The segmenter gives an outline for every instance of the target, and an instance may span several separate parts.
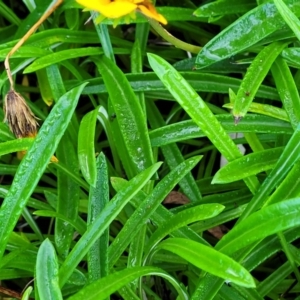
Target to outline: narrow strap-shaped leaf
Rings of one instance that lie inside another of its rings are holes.
[[[299,59],[300,48],[298,47],[289,47],[291,48],[287,48],[282,51],[281,56],[282,57],[292,66],[293,66],[299,69],[300,67],[300,63],[298,57]]]
[[[264,299],[261,295],[257,290],[258,289],[253,289],[245,288],[245,287],[234,284],[233,284],[231,289],[233,289],[239,292],[240,293],[238,294],[243,296],[243,299],[260,300],[264,300]],[[232,298],[229,300],[234,299],[236,298]]]
[[[222,0],[220,1],[216,1],[205,4],[201,6],[193,13],[195,16],[202,17],[206,17],[223,16],[229,14],[235,14],[239,13],[246,12],[254,8],[256,3],[255,1],[243,0],[241,0],[233,2],[226,0]]]
[[[274,168],[268,176],[264,181],[257,192],[249,203],[247,207],[242,215],[239,220],[240,221],[246,218],[252,213],[259,208],[263,206],[266,202],[268,197],[272,191],[285,177],[289,171],[298,160],[299,162],[300,154],[300,123],[290,139],[278,161]]]
[[[216,147],[229,161],[241,156],[243,156],[223,128],[206,104],[196,92],[182,76],[167,62],[162,58],[153,54],[148,54],[149,63],[156,74],[174,97],[177,101],[189,115],[194,122],[204,131],[206,135]]]
[[[141,48],[140,45],[139,40],[136,40],[133,46],[131,56],[131,72],[133,73],[137,73],[142,74],[143,72],[143,61],[144,57],[141,52]],[[141,106],[144,113],[146,113],[145,104],[145,96],[143,92],[137,92],[136,95],[139,102]]]
[[[192,174],[189,172],[179,183],[179,185],[182,189],[183,193],[188,197],[191,202],[199,201],[202,197],[199,189]],[[161,146],[161,149],[167,163],[171,170],[177,166],[184,161],[183,156],[178,146],[174,143],[175,144],[169,144],[165,146]],[[149,122],[152,128],[165,128],[165,123],[159,111],[153,102],[149,100],[147,103],[147,111]],[[165,135],[165,132],[162,134]]]
[[[273,287],[279,286],[283,281],[285,279],[292,273],[292,268],[289,262],[285,262],[270,274],[268,277],[258,284],[257,289],[260,294],[260,295],[265,296],[269,293],[275,288]]]
[[[134,239],[131,242],[129,247],[127,263],[127,268],[139,266],[142,266],[144,249],[145,243],[145,239],[147,235],[147,228],[148,230],[147,224],[146,224],[141,227],[141,228],[135,235]],[[136,280],[130,284],[131,288],[133,291],[137,291],[139,282],[140,281]]]
[[[128,256],[127,263],[127,268],[138,266],[142,266],[142,262],[144,250],[145,240],[147,233],[148,226],[145,223],[141,228],[136,234],[134,239],[131,242],[129,246]],[[130,59],[131,65],[131,72],[136,73],[143,74],[143,64],[144,56],[141,49],[140,40],[136,38],[132,50]],[[141,28],[144,28],[146,30],[145,35],[143,38],[143,49],[146,47],[149,30],[150,25],[146,23],[147,24],[136,24],[136,37],[140,31],[141,34]],[[145,96],[144,92],[136,92],[136,95],[139,102],[146,117]],[[136,292],[138,288],[139,280],[134,280],[130,285],[133,292]],[[148,184],[148,185],[145,190],[148,190],[153,187]]]
[[[3,254],[7,243],[8,238],[12,231],[27,201],[34,189],[47,166],[57,146],[59,141],[64,133],[75,109],[81,92],[86,83],[64,94],[59,100],[50,113],[40,130],[32,145],[21,162],[10,189],[2,205],[0,212],[1,225],[0,230],[0,258]]]
[[[132,179],[130,181],[127,187],[123,189],[109,202],[98,216],[90,226],[85,233],[76,244],[70,253],[65,260],[61,267],[59,272],[60,280],[60,286],[63,286],[66,282],[79,263],[96,241],[107,228],[110,224],[132,197],[134,197],[139,190],[143,188],[143,187],[158,169],[162,163],[157,163],[142,172]]]
[[[71,49],[63,50],[58,52],[49,54],[37,59],[30,65],[24,70],[24,73],[31,73],[33,72],[52,65],[52,64],[61,62],[68,59],[86,56],[98,56],[102,54],[103,54],[103,52],[102,48],[98,47],[83,47],[85,48]],[[127,49],[116,49],[115,52],[117,54],[130,54],[130,51]]]
[[[155,211],[151,214],[150,218],[158,227],[164,225],[165,221],[173,217],[174,215],[172,212],[161,205],[159,205]],[[199,242],[204,244],[209,245],[207,241],[195,232],[186,226],[185,226],[176,230],[170,234],[171,236],[185,238]],[[115,190],[118,191],[128,184],[126,180],[119,178],[112,178],[111,182]],[[142,190],[137,193],[136,197],[132,199],[132,203],[136,209],[140,204],[148,195]]]
[[[240,300],[245,300],[245,298],[235,290],[232,286],[233,285],[222,285],[222,287],[218,292],[218,293],[222,298],[224,300],[233,300],[231,299]]]
[[[60,169],[58,169],[57,173],[58,185],[57,183],[58,193],[57,212],[76,222],[78,216],[79,198],[79,187],[78,183],[68,176]],[[58,158],[61,163],[68,166],[68,168],[72,174],[79,176],[79,170],[77,154],[74,145],[73,145],[69,134],[66,134],[59,144],[56,153]],[[54,234],[56,248],[59,255],[65,258],[69,252],[70,246],[73,239],[74,229],[70,224],[60,219],[56,219],[55,224],[55,236]]]
[[[23,217],[31,229],[32,229],[36,236],[41,241],[45,240],[44,239],[43,235],[39,227],[33,217],[31,213],[28,209],[27,207],[24,207],[22,214]]]
[[[228,94],[228,88],[230,88],[237,92],[242,80],[227,76],[207,73],[186,71],[187,72],[179,72],[197,92],[211,92],[224,94]],[[149,95],[155,95],[159,92],[165,91],[166,88],[153,72],[143,72],[145,73],[137,74],[132,73],[124,75],[135,92],[142,92],[140,91],[148,92]],[[83,94],[100,94],[107,93],[107,89],[102,77],[100,77],[89,80],[89,85],[84,90]],[[266,98],[272,100],[280,100],[276,89],[272,87],[264,85],[261,85],[257,93],[257,97]],[[73,82],[70,86],[71,87],[75,86]],[[66,82],[66,86],[68,86],[68,82]],[[166,99],[170,99],[170,97]]]
[[[57,0],[50,0],[50,1],[38,3],[40,4],[34,7],[36,8],[23,20],[21,24],[19,24],[17,32],[14,34],[14,38],[20,38],[26,34],[28,30],[28,28],[31,28],[40,18],[43,15],[57,5]]]
[[[138,231],[156,209],[159,205],[179,181],[199,162],[202,157],[197,156],[185,161],[179,165],[174,169],[160,181],[154,189],[135,211],[128,220],[113,242],[109,248],[109,267],[112,268],[116,261],[126,248],[134,236],[134,232]]]
[[[286,112],[293,127],[295,129],[300,122],[300,99],[297,87],[294,80],[290,70],[286,62],[279,56],[275,61],[271,69],[273,78],[274,78],[278,91]]]
[[[100,300],[105,299],[123,286],[131,282],[140,277],[144,276],[155,275],[163,277],[169,281],[176,289],[179,294],[181,300],[188,300],[186,293],[170,275],[161,269],[154,267],[147,266],[145,267],[140,267],[128,268],[124,270],[116,272],[85,287],[80,291],[74,295],[68,298],[68,300],[83,300],[81,299],[90,300]]]
[[[88,210],[88,226],[91,226],[97,217],[98,217],[105,207],[109,200],[109,194],[108,171],[107,166],[106,159],[102,151],[97,158],[96,164],[97,168],[97,174],[96,183],[95,187],[90,187]],[[90,249],[87,254],[88,268],[89,282],[91,282],[108,275],[108,252],[109,236],[109,232],[108,227]]]
[[[6,5],[2,2],[0,4],[1,15],[5,17],[8,21],[14,24],[19,26],[21,24],[21,20],[18,17],[14,12],[13,10],[12,10]]]
[[[286,122],[268,117],[264,116],[256,115],[246,115],[236,126],[232,121],[232,116],[228,115],[217,115],[216,117],[217,119],[228,133],[238,132],[263,133],[270,133],[279,134],[292,135],[293,130],[290,124]],[[195,138],[204,137],[205,133],[198,127],[194,121],[190,120],[186,120],[168,125],[152,130],[149,135],[151,140],[152,147],[158,147],[179,141],[182,141]]]
[[[41,95],[44,102],[49,106],[51,106],[53,103],[53,96],[51,87],[48,78],[46,70],[44,69],[45,70],[40,70],[36,72],[38,83]],[[37,49],[39,49],[38,47]]]
[[[268,205],[291,198],[298,197],[300,196],[300,176],[299,178],[300,170],[300,161],[297,161],[291,170],[284,179],[282,183],[280,184],[269,198],[267,203]]]
[[[73,220],[62,214],[49,210],[38,210],[34,212],[34,215],[46,217],[51,217],[62,220],[63,222],[68,223],[75,229],[77,230],[79,234],[83,235],[86,230],[86,225],[83,220],[81,223],[79,220],[77,220],[73,221]]]
[[[110,98],[113,107],[116,115],[116,121],[118,124],[123,137],[126,149],[131,159],[131,164],[134,168],[136,174],[130,174],[131,177],[149,167],[153,162],[153,156],[144,113],[136,97],[125,76],[117,66],[106,57],[102,57],[96,64],[102,76],[107,88]]]
[[[58,168],[57,174],[58,184],[57,182],[58,192],[58,199],[56,207],[57,212],[64,215],[71,220],[76,221],[78,212],[79,196],[79,186],[76,181],[75,182],[71,176],[66,176],[66,173],[60,168]],[[74,175],[79,177],[78,159],[75,150],[75,146],[72,142],[72,138],[77,140],[78,130],[77,132],[71,119],[66,131],[72,131],[72,137],[70,134],[66,134],[64,139],[61,140],[56,150],[56,155],[59,161],[59,165],[68,165],[68,170]],[[70,245],[73,237],[74,229],[71,225],[58,218],[55,221],[55,230],[54,238],[57,251],[62,257],[66,257],[69,251]],[[61,73],[57,65],[54,64],[46,69],[46,74],[49,82],[51,82],[50,88],[55,102],[65,93],[65,88]]]
[[[273,105],[257,103],[255,102],[251,102],[247,110],[248,112],[252,112],[268,116],[288,122],[289,120],[288,116],[285,110],[281,108],[273,106]],[[233,103],[230,103],[223,105],[223,107],[233,109],[234,105]]]
[[[149,62],[155,72],[170,92],[191,118],[200,128],[225,158],[230,161],[242,156],[242,155],[235,144],[230,138],[220,123],[206,104],[196,92],[189,84],[168,62],[156,55],[152,54],[148,54]],[[250,177],[246,179],[247,184],[252,192],[255,192],[259,184],[257,178]]]
[[[286,46],[288,43],[275,42],[263,48],[260,52],[255,58],[249,67],[236,96],[234,103],[233,112],[232,112],[235,119],[238,120],[246,114],[248,109],[256,94],[260,85],[269,71],[273,63],[276,58]]]
[[[32,286],[29,286],[25,291],[22,296],[22,299],[20,300],[30,300],[30,296],[32,292],[33,288]]]
[[[212,183],[227,183],[237,181],[246,177],[257,174],[261,172],[266,171],[274,167],[278,160],[284,149],[282,146],[277,148],[267,149],[267,150],[251,153],[247,155],[230,162],[219,170],[218,170],[213,179]]]
[[[107,25],[100,23],[96,22],[97,18],[99,15],[100,14],[95,11],[92,11],[91,14],[94,24],[97,34],[101,43],[104,55],[109,58],[113,61],[115,61],[114,52],[114,50],[111,43],[111,38],[108,30]]]
[[[185,259],[190,263],[201,269],[224,279],[245,287],[256,287],[253,279],[249,272],[242,266],[231,258],[216,250],[212,248],[196,242],[185,239],[175,238],[170,238],[158,244],[155,250],[164,249],[176,254]]]
[[[7,141],[2,143],[0,143],[0,154],[1,156],[7,154],[26,150],[31,146],[33,142],[33,138],[23,138],[21,139],[16,139],[11,141]]]
[[[159,226],[157,230],[153,233],[148,241],[147,246],[144,253],[148,253],[151,249],[154,246],[163,238],[169,234],[169,233],[190,223],[211,218],[219,214],[223,211],[225,207],[220,204],[204,204],[202,205],[198,205],[192,208],[188,208],[174,215],[170,218],[166,220],[166,222]]]
[[[285,23],[281,17],[275,5],[275,4],[268,2],[258,6],[241,17],[223,30],[203,47],[202,51],[197,55],[196,64],[199,68],[203,68],[221,60],[228,58],[250,47],[277,30],[283,27]],[[297,0],[288,0],[287,3],[291,8],[296,10],[295,12],[298,17],[300,13]]]
[[[139,41],[142,55],[145,55],[147,46],[148,45],[148,41],[150,25],[149,23],[138,23],[140,24],[136,24],[135,35],[135,40],[137,40]]]
[[[128,178],[130,178],[136,174],[136,170],[135,172],[136,167],[135,166],[132,162],[132,157],[128,151],[124,151],[124,149],[126,149],[124,138],[119,125],[117,121],[116,120],[116,114],[112,105],[111,101],[108,101],[108,115],[110,116],[108,122],[109,122],[107,128],[111,130],[111,134],[112,140],[109,139],[109,135],[107,135],[112,151],[113,154],[115,148],[116,152],[117,155],[115,160],[114,158],[114,162],[115,162],[119,161],[122,165],[122,169],[120,164],[116,164],[116,170],[120,170],[120,174],[124,173],[124,169]]]
[[[110,147],[111,152],[112,154],[114,166],[117,173],[121,174],[122,172],[121,168],[120,159],[118,156],[116,143],[114,143],[112,128],[110,122],[110,118],[106,110],[103,106],[99,106],[98,120],[101,124],[106,134]]]
[[[59,300],[63,299],[59,285],[58,270],[58,263],[54,247],[47,238],[41,245],[38,252],[37,256],[36,271],[36,281],[39,295],[40,299]]]
[[[243,220],[232,229],[221,239],[217,245],[217,249],[229,255],[248,245],[249,245],[256,241],[264,238],[272,234],[300,225],[300,220],[299,216],[300,210],[300,198],[295,198],[270,205],[254,213],[246,219]]]
[[[86,114],[81,121],[79,129],[78,138],[78,156],[80,168],[83,176],[90,185],[94,187],[96,183],[97,173],[96,167],[95,148],[95,130],[98,113],[98,107],[96,109]]]
[[[300,22],[298,18],[289,8],[282,0],[274,0],[274,4],[275,4],[281,16],[289,27],[290,27],[298,39],[299,41],[300,39]]]

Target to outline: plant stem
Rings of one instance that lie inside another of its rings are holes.
[[[193,45],[182,41],[178,39],[171,34],[165,29],[156,21],[152,19],[149,19],[149,22],[153,29],[164,39],[169,42],[177,48],[196,54],[198,54],[201,50],[202,48],[198,46]]]
[[[9,59],[24,43],[38,28],[52,13],[63,1],[64,0],[57,0],[55,4],[51,6],[50,7],[45,13],[28,31],[9,52],[6,57],[4,63],[7,74],[11,87],[12,90],[14,90],[14,83],[13,81],[9,63]]]

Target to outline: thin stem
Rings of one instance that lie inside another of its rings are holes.
[[[201,50],[202,48],[198,46],[193,45],[188,43],[186,43],[178,39],[172,35],[165,29],[156,21],[152,19],[148,18],[149,22],[153,29],[164,39],[169,42],[177,48],[196,54],[198,54]]]
[[[52,13],[63,1],[64,0],[57,0],[55,4],[48,9],[41,17],[27,32],[9,52],[6,57],[4,63],[7,74],[11,87],[11,89],[14,89],[14,83],[13,81],[9,63],[9,59],[24,43],[38,28]]]

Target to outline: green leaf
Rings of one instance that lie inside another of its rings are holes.
[[[35,9],[19,24],[17,32],[15,33],[14,38],[20,38],[27,33],[28,29],[32,27],[40,18],[43,14],[44,14],[49,10],[50,10],[57,4],[57,0],[49,0],[51,1],[43,2],[39,3],[39,5],[35,6]]]
[[[47,50],[31,46],[23,46],[17,50],[12,57],[15,58],[25,58],[40,57],[48,54],[51,53],[49,50]],[[5,48],[0,50],[0,60],[3,61],[11,49],[12,48]]]
[[[278,148],[274,148],[249,154],[233,161],[222,167],[215,175],[212,182],[213,184],[220,183],[227,183],[237,181],[246,177],[257,174],[261,172],[266,171],[273,168],[277,162],[282,153],[284,149],[282,146]]]
[[[68,223],[73,226],[73,228],[77,230],[79,234],[83,235],[86,230],[86,226],[82,226],[82,223],[77,222],[76,220],[74,221],[64,215],[53,211],[47,210],[38,210],[34,212],[34,215],[45,217],[50,217],[59,219],[65,222],[66,223]]]
[[[289,47],[291,48],[287,48],[282,51],[281,55],[289,64],[290,65],[299,69],[300,68],[300,64],[298,59],[300,54],[300,48],[298,47]]]
[[[256,241],[278,232],[295,227],[300,225],[299,213],[300,211],[300,198],[295,198],[270,205],[252,214],[246,219],[242,221],[232,229],[221,239],[217,245],[217,249],[229,255]]]
[[[66,173],[59,168],[57,173],[58,185],[57,187],[58,191],[58,200],[56,209],[58,213],[62,214],[73,221],[76,221],[78,216],[79,196],[79,184],[70,176],[66,176]],[[70,134],[68,134],[61,140],[57,148],[56,153],[59,162],[67,165],[72,174],[79,176],[79,169],[77,155],[75,148],[71,141]],[[55,234],[54,236],[56,248],[59,255],[65,258],[69,252],[74,233],[74,228],[68,223],[58,218],[55,223]],[[72,136],[75,138],[78,136],[74,135]]]
[[[253,102],[251,102],[247,110],[249,112],[253,112],[255,113],[264,115],[269,116],[273,118],[279,119],[284,121],[289,122],[289,118],[285,110],[272,105],[264,104]],[[233,103],[229,103],[222,106],[231,109],[235,106],[234,105]],[[240,123],[240,122],[241,121],[237,122]]]
[[[241,153],[228,135],[220,123],[206,104],[196,92],[176,70],[168,63],[163,59],[153,54],[148,54],[149,63],[157,75],[177,101],[197,125],[203,130],[205,134],[225,158],[230,161],[242,156]],[[250,189],[254,192],[259,184],[257,178],[250,178],[246,180]],[[177,85],[173,85],[175,81]]]
[[[69,255],[67,257],[61,267],[59,272],[60,280],[60,286],[63,286],[66,282],[79,263],[96,241],[106,229],[115,218],[130,199],[135,196],[138,191],[144,186],[157,170],[160,167],[161,163],[157,163],[142,172],[135,177],[129,182],[128,186],[123,189],[109,202],[80,239],[76,244]]]
[[[282,0],[274,0],[274,4],[275,4],[280,14],[289,27],[290,27],[298,39],[299,41],[300,39],[300,22],[298,18],[289,8]]]
[[[68,59],[81,57],[86,56],[98,56],[102,54],[103,54],[103,52],[102,48],[90,47],[84,47],[86,48],[71,49],[60,51],[55,53],[49,54],[37,59],[24,70],[25,74],[33,72],[49,66],[53,64],[61,62]],[[130,54],[130,51],[127,49],[116,49],[114,50],[116,54]]]
[[[216,115],[217,119],[228,133],[240,132],[261,133],[268,133],[290,135],[294,132],[290,123],[264,116],[248,114],[236,126],[232,120],[232,116],[228,114],[229,115]],[[149,134],[152,146],[157,147],[170,144],[175,142],[187,140],[206,136],[205,134],[193,120],[187,120],[160,127],[160,128],[152,130]]]
[[[23,208],[26,204],[28,199],[32,193],[49,162],[61,138],[65,131],[75,109],[81,92],[86,83],[85,83],[63,95],[52,110],[40,130],[32,145],[21,162],[12,184],[3,202],[0,212],[1,225],[0,230],[0,257],[2,257],[9,237],[22,212]]]
[[[231,258],[216,250],[212,248],[190,240],[178,238],[170,238],[160,243],[156,248],[155,251],[162,249],[167,250],[178,255],[186,260],[193,265],[205,271],[222,278],[226,280],[245,287],[251,288],[255,287],[255,283],[252,277],[248,271],[242,266]]]
[[[95,130],[98,113],[98,107],[96,109],[86,114],[81,121],[79,129],[78,138],[78,156],[80,168],[83,176],[90,185],[94,187],[96,183],[97,175],[96,165],[95,150]]]
[[[287,175],[282,182],[276,189],[273,194],[269,197],[268,202],[269,205],[283,200],[286,199],[294,198],[300,195],[300,179],[299,175],[300,171],[300,161],[297,161],[294,165],[290,172]]]
[[[138,101],[125,76],[117,66],[106,57],[102,57],[100,61],[96,61],[97,66],[104,79],[110,98],[113,107],[116,115],[116,119],[123,137],[126,149],[131,159],[131,164],[134,169],[135,174],[129,174],[131,177],[149,167],[153,162],[153,156],[144,113]],[[122,148],[120,151],[124,151]]]
[[[190,223],[211,218],[218,215],[224,210],[225,206],[219,204],[215,204],[211,203],[213,204],[209,204],[197,205],[197,206],[185,209],[169,218],[161,225],[158,228],[151,236],[147,244],[147,247],[144,253],[148,253],[150,249],[156,245],[159,241],[170,233]]]
[[[144,200],[127,221],[115,239],[112,243],[109,248],[109,266],[112,267],[134,237],[134,233],[138,231],[147,221],[151,215],[156,210],[159,205],[174,187],[200,160],[203,157],[197,156],[185,161],[179,165],[175,168],[159,182],[151,193]]]
[[[14,140],[1,143],[0,144],[0,155],[3,155],[16,152],[23,151],[27,150],[32,144],[34,140],[33,138],[23,138],[21,139],[16,139]]]
[[[216,1],[205,4],[199,7],[193,14],[198,17],[207,17],[222,16],[230,14],[235,14],[249,11],[250,10],[256,6],[256,2],[254,1],[244,0],[240,0],[232,2],[233,1],[227,0],[218,0],[220,1]]]
[[[188,173],[179,183],[179,185],[182,189],[183,193],[188,197],[191,202],[199,201],[202,197],[198,187],[192,174]],[[167,146],[160,147],[167,163],[171,170],[175,168],[185,160],[178,146],[174,143]],[[152,101],[148,100],[146,104],[148,118],[150,124],[152,128],[164,128],[165,122],[158,109]],[[165,130],[161,135],[165,136]],[[149,135],[151,140],[151,132]]]
[[[58,300],[63,299],[59,286],[58,273],[58,263],[54,247],[47,238],[41,245],[38,252],[37,256],[36,271],[36,281],[39,295],[40,299]]]
[[[228,94],[228,88],[230,88],[237,92],[242,80],[228,76],[188,71],[189,72],[179,72],[197,92],[212,92],[224,94]],[[135,92],[147,92],[153,94],[153,92],[159,92],[167,90],[164,85],[157,77],[155,73],[151,72],[147,73],[137,74],[131,73],[125,75],[132,88]],[[107,93],[107,89],[102,78],[89,79],[89,85],[84,90],[83,94],[100,94]],[[257,93],[257,97],[275,100],[279,100],[279,96],[276,89],[272,87],[264,85],[261,85]],[[80,81],[70,82],[71,83],[66,82],[66,86],[72,87]]]
[[[115,61],[114,52],[115,49],[112,47],[111,38],[107,25],[100,23],[97,24],[96,19],[98,18],[99,14],[98,12],[94,11],[92,13],[91,11],[91,16],[93,19],[94,25],[101,44],[102,46],[104,55],[109,58],[113,61]]]
[[[216,147],[228,160],[232,160],[242,155],[227,134],[224,129],[202,99],[183,77],[167,62],[159,56],[152,54],[148,54],[149,63],[156,74],[174,97],[195,123],[203,130],[206,135]],[[173,83],[176,82],[176,85]]]
[[[88,218],[87,222],[89,227],[95,221],[105,207],[109,201],[109,192],[108,169],[106,159],[102,151],[97,158],[96,165],[97,169],[96,186],[90,188],[88,208]],[[109,234],[109,229],[108,227],[97,241],[96,241],[87,254],[88,267],[89,281],[91,282],[108,275],[108,256]]]
[[[239,89],[234,102],[233,112],[232,113],[236,120],[238,120],[242,117],[244,117],[251,103],[256,95],[258,89],[271,67],[276,58],[286,46],[287,43],[276,42],[267,46],[260,51],[253,61],[248,69]]]
[[[188,299],[186,294],[183,290],[170,275],[161,269],[148,266],[140,267],[128,268],[124,270],[116,272],[89,285],[84,288],[76,294],[68,298],[68,300],[79,300],[83,299],[88,300],[100,300],[105,299],[123,286],[131,282],[140,277],[144,276],[155,275],[163,277],[170,281],[172,283],[179,293],[180,299],[184,300]]]
[[[254,45],[272,33],[282,28],[285,24],[280,15],[275,5],[271,2],[267,2],[258,6],[245,14],[227,27],[205,45],[197,57],[196,62],[197,67],[203,68],[219,61],[230,57]],[[288,0],[287,3],[291,8],[295,10],[297,17],[300,13],[297,0]]]
[[[13,10],[12,10],[6,5],[2,2],[0,2],[0,11],[1,15],[7,19],[10,22],[14,24],[19,26],[21,23],[21,21],[14,12]]]
[[[264,205],[266,205],[268,201],[268,197],[276,186],[278,186],[281,182],[286,176],[289,171],[293,166],[300,158],[300,123],[294,133],[292,137],[291,137],[282,154],[278,160],[275,166],[268,176],[264,181],[260,187],[258,191],[251,200],[248,205],[246,209],[240,218],[240,221],[246,218],[253,212]]]
[[[300,121],[300,99],[297,87],[292,74],[286,62],[279,56],[275,61],[271,69],[273,78],[274,78],[278,91],[286,112],[293,127],[295,130]]]
[[[22,296],[22,299],[20,300],[30,300],[30,294],[31,294],[33,290],[32,286],[29,286],[25,291]]]

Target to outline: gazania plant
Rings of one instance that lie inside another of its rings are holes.
[[[0,299],[80,300],[84,299],[187,300],[300,299],[300,217],[300,98],[299,45],[300,11],[299,0],[249,1],[141,0],[54,0],[50,1],[0,1],[0,57],[2,61],[0,80],[1,101],[0,152]]]

